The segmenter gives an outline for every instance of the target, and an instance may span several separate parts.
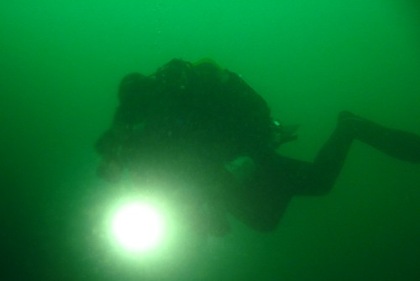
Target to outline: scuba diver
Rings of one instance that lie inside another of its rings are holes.
[[[97,170],[100,177],[115,181],[127,174],[147,182],[162,181],[167,188],[162,191],[167,196],[174,196],[183,205],[192,207],[187,209],[193,229],[213,235],[221,236],[229,232],[228,213],[252,228],[264,232],[275,230],[291,199],[296,196],[319,196],[327,194],[333,187],[352,144],[356,140],[363,142],[395,158],[418,164],[420,160],[420,136],[411,133],[385,127],[346,111],[339,113],[335,129],[312,162],[301,161],[280,155],[277,150],[280,145],[297,139],[296,126],[283,126],[272,118],[268,105],[240,76],[219,66],[211,60],[203,60],[196,63],[175,59],[160,67],[155,73],[147,76],[135,72],[122,79],[118,90],[119,103],[111,126],[96,143],[96,149],[103,160]]]

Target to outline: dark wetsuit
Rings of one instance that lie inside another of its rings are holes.
[[[276,152],[277,145],[276,134],[280,133],[274,124],[268,107],[264,100],[235,73],[221,69],[210,61],[193,64],[180,60],[172,60],[148,77],[137,73],[127,75],[121,82],[119,92],[119,104],[112,126],[99,140],[96,147],[104,162],[99,170],[102,176],[108,177],[125,169],[138,172],[142,176],[162,176],[172,180],[182,177],[190,178],[196,185],[208,187],[216,192],[203,193],[209,197],[199,199],[216,207],[216,218],[209,231],[215,234],[224,234],[227,227],[223,212],[228,212],[255,229],[263,231],[269,231],[275,229],[291,198],[298,195],[322,195],[329,192],[339,174],[353,140],[358,139],[400,159],[420,163],[420,138],[416,135],[386,128],[346,112],[341,113],[336,128],[312,163],[283,157]],[[252,178],[244,184],[238,184],[226,169],[226,163],[244,155],[253,160],[256,168]]]

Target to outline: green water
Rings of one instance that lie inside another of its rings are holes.
[[[46,1],[1,1],[0,8],[0,121],[1,177],[0,280],[339,280],[420,280],[420,178],[419,167],[392,159],[360,143],[355,143],[334,191],[326,197],[294,199],[276,233],[259,234],[232,220],[234,231],[225,238],[211,240],[195,249],[190,245],[162,260],[145,261],[114,255],[102,244],[100,227],[93,223],[108,189],[94,174],[98,159],[93,150],[93,143],[109,125],[117,102],[116,91],[119,80],[127,73],[137,71],[147,74],[174,57],[192,61],[205,57],[213,58],[221,65],[239,74],[267,100],[275,116],[289,123],[301,124],[299,141],[282,147],[282,153],[310,161],[334,127],[337,112],[346,109],[388,125],[420,134],[420,5],[413,0],[341,1],[337,0],[265,1],[191,1]]]

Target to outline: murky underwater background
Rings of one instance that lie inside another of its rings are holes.
[[[101,241],[94,241],[100,231],[91,221],[109,187],[95,177],[98,159],[93,150],[94,141],[109,126],[116,103],[116,88],[122,76],[135,70],[148,74],[174,57],[194,61],[204,57],[214,59],[221,65],[242,75],[249,84],[268,101],[274,116],[290,124],[301,124],[298,141],[284,146],[280,151],[296,158],[310,160],[333,129],[338,112],[346,109],[389,126],[420,133],[420,4],[413,0],[340,1],[336,0],[223,1],[219,0],[186,1],[94,1],[1,1],[0,8],[0,115],[1,183],[0,232],[0,280],[352,280],[420,280],[420,167],[392,159],[360,143],[354,145],[344,170],[333,192],[323,198],[295,198],[277,231],[271,234],[259,234],[234,221],[234,231],[224,239],[213,239],[194,250],[191,245],[180,245],[177,256],[145,262],[109,253]]]

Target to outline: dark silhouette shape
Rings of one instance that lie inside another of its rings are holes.
[[[275,229],[293,196],[316,196],[325,195],[332,189],[354,140],[359,140],[395,158],[418,164],[420,160],[420,137],[414,134],[385,127],[345,111],[339,114],[336,128],[321,149],[312,163],[293,159],[279,155],[276,151],[279,145],[296,139],[296,126],[283,126],[273,119],[265,101],[235,73],[222,69],[209,59],[193,64],[185,61],[174,59],[149,76],[136,73],[127,75],[121,82],[119,89],[119,104],[111,128],[97,141],[96,148],[103,160],[98,170],[100,176],[114,181],[122,172],[129,171],[140,178],[166,178],[177,190],[176,183],[180,178],[187,179],[201,189],[192,191],[197,208],[190,215],[191,222],[197,230],[216,235],[223,235],[230,229],[225,216],[229,212],[252,228],[262,231],[271,231]]]

